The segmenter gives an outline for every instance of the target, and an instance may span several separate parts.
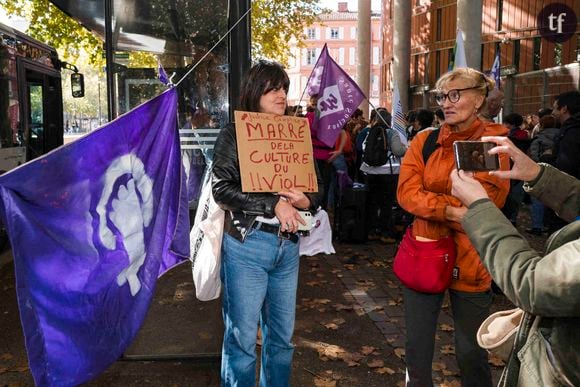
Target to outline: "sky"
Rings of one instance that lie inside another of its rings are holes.
[[[337,0],[320,0],[319,2],[322,7],[331,9],[332,10],[337,10],[337,5],[339,1]],[[348,7],[349,11],[357,11],[358,7],[358,0],[342,0],[341,2],[345,1],[348,3]],[[380,11],[381,4],[381,0],[371,0],[371,9],[374,11]]]

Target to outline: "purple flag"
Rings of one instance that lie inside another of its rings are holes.
[[[351,116],[366,97],[353,79],[330,57],[326,44],[319,57],[311,75],[307,86],[309,95],[318,95],[316,119],[314,125],[317,129],[317,138],[329,146],[333,147],[341,130]]]
[[[500,89],[501,85],[501,77],[500,72],[501,74],[500,57],[500,52],[498,49],[490,72],[491,78],[492,76],[495,82],[495,88]]]
[[[165,85],[168,85],[170,82],[170,80],[160,61],[158,61],[158,77],[159,81]]]
[[[19,307],[31,372],[37,385],[73,386],[94,378],[122,355],[137,333],[145,317],[159,275],[189,256],[189,232],[186,196],[183,183],[176,115],[177,93],[171,89],[82,138],[20,167],[0,177],[0,215],[7,228],[13,249]]]

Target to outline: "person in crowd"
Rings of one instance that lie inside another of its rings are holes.
[[[337,173],[343,173],[348,175],[349,164],[354,156],[354,150],[348,132],[343,128],[338,136],[333,150],[330,154],[328,161],[332,165],[331,180],[328,189],[329,191],[327,197],[327,204],[332,207],[336,203],[335,199],[338,192],[337,187]]]
[[[392,208],[395,201],[400,167],[400,158],[406,153],[406,146],[402,143],[400,138],[396,131],[390,128],[391,114],[384,108],[378,108],[375,113],[374,119],[371,123],[371,127],[377,126],[385,130],[387,134],[388,144],[388,152],[393,155],[383,166],[369,166],[363,161],[360,169],[365,174],[368,187],[368,194],[366,204],[367,224],[368,236],[369,240],[381,240],[381,242],[389,244],[396,242],[396,233],[394,229],[392,214]]]
[[[335,152],[334,147],[326,144],[317,137],[317,129],[318,131],[316,115],[318,96],[314,95],[310,99],[307,109],[306,117],[309,123],[313,148],[313,153],[315,162],[323,180],[324,195],[321,204],[322,209],[327,209],[328,201],[328,197],[332,180],[333,171],[332,160],[333,152]]]
[[[538,119],[538,123],[532,130],[530,137],[533,139],[537,136],[539,128],[540,125],[539,120],[545,116],[551,116],[552,114],[552,109],[550,108],[540,108],[537,113]],[[560,125],[557,121],[555,127],[559,128],[561,126]]]
[[[362,164],[363,144],[367,136],[369,131],[372,124],[376,119],[377,110],[373,109],[370,114],[370,121],[364,128],[360,130],[355,139],[356,165],[356,182],[365,182],[365,177],[364,173],[360,169]]]
[[[527,149],[525,146],[529,145],[529,133],[523,129],[523,118],[520,114],[516,113],[512,113],[503,117],[503,122],[509,130],[508,135],[513,141],[518,141],[517,145],[525,152]]]
[[[554,163],[555,167],[579,179],[580,179],[580,91],[575,90],[563,93],[557,96],[554,101],[552,114],[561,125],[560,130],[556,144],[557,157]]]
[[[221,277],[223,285],[222,310],[225,328],[222,353],[221,377],[223,386],[255,386],[256,368],[256,343],[258,324],[261,324],[262,340],[260,386],[289,386],[293,348],[291,340],[294,324],[299,263],[298,226],[302,222],[298,209],[309,209],[314,212],[320,202],[322,192],[306,194],[294,189],[277,193],[248,193],[242,192],[235,128],[231,123],[219,135],[215,145],[212,181],[212,190],[215,200],[226,212],[222,250],[222,262]],[[268,61],[260,61],[249,70],[242,85],[239,110],[285,115],[289,77],[280,64]],[[324,187],[318,175],[319,191]]]
[[[508,155],[514,163],[510,171],[490,171],[491,176],[525,181],[525,190],[552,208],[563,218],[573,223],[560,230],[554,238],[560,240],[559,246],[544,256],[535,251],[502,214],[490,199],[484,187],[468,173],[456,170],[451,173],[452,192],[468,209],[461,221],[462,226],[486,267],[511,302],[531,315],[531,322],[521,324],[517,336],[526,340],[511,355],[500,381],[499,386],[580,386],[580,347],[577,342],[580,335],[580,233],[580,220],[576,220],[580,214],[580,180],[560,171],[548,164],[537,164],[527,156],[505,137],[483,137],[482,141],[492,141],[498,145],[488,152]]]
[[[416,134],[422,130],[433,126],[433,122],[435,115],[431,110],[424,109],[420,109],[416,112],[414,121],[412,124],[412,128],[410,132],[408,132],[408,140],[411,141]]]
[[[436,128],[440,128],[443,124],[445,120],[445,118],[443,110],[441,108],[437,108],[434,113],[435,115],[435,124],[434,124]]]
[[[437,81],[435,99],[444,111],[445,121],[439,131],[436,148],[425,165],[422,153],[425,142],[431,131],[427,130],[418,133],[403,159],[400,173],[397,197],[401,207],[415,216],[411,230],[414,238],[425,240],[436,240],[448,236],[453,236],[457,252],[456,266],[449,291],[455,334],[456,356],[463,386],[492,386],[492,380],[486,352],[477,345],[476,331],[489,314],[489,308],[492,302],[491,277],[480,261],[479,257],[459,223],[467,208],[456,198],[452,196],[449,175],[455,167],[453,148],[454,141],[463,140],[476,141],[485,135],[506,135],[508,130],[501,125],[480,120],[477,115],[484,106],[487,93],[494,88],[494,81],[478,71],[470,68],[460,68],[445,74]],[[403,286],[406,329],[406,355],[408,386],[432,386],[432,364],[438,316],[445,294],[425,294]],[[495,204],[502,207],[509,189],[509,182],[481,172],[474,175],[483,185]],[[508,169],[508,158],[501,156],[500,163],[503,169]]]
[[[407,126],[406,128],[406,132],[408,139],[411,134],[414,128],[414,123],[416,119],[416,111],[412,110],[411,110],[407,112],[406,117]]]
[[[512,113],[503,117],[503,121],[509,130],[508,136],[516,146],[524,152],[527,152],[531,142],[528,132],[522,129],[523,121],[523,117],[517,113]],[[525,193],[523,189],[523,182],[518,180],[510,180],[510,191],[505,204],[502,209],[503,213],[511,221],[513,225],[517,225],[517,219],[519,212]]]
[[[523,126],[522,124],[522,129],[526,131],[528,134],[528,138],[532,139],[532,133],[534,128],[539,122],[539,118],[537,114],[529,114],[525,116]]]
[[[532,140],[529,151],[530,157],[536,162],[552,163],[556,160],[555,147],[555,143],[559,130],[556,126],[555,118],[550,115],[542,117],[539,122],[539,128],[536,137]],[[542,235],[544,228],[544,204],[538,199],[532,196],[531,198],[532,212],[531,210],[532,226],[524,231],[536,235]]]
[[[496,122],[498,116],[500,112],[503,107],[504,101],[504,93],[499,89],[495,88],[489,91],[484,107],[481,111],[479,115],[480,119],[484,121],[492,122]]]

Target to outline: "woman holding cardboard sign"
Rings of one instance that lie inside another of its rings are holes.
[[[235,127],[229,124],[220,134],[215,145],[212,184],[214,198],[219,205],[226,210],[225,231],[222,246],[222,262],[223,304],[222,309],[225,328],[222,356],[222,385],[255,386],[256,362],[255,351],[258,321],[262,329],[262,340],[260,386],[285,386],[289,384],[293,346],[291,342],[294,324],[299,262],[298,229],[300,224],[305,224],[297,210],[306,209],[315,210],[319,205],[321,193],[303,193],[294,189],[276,193],[242,193],[242,186]],[[242,85],[240,110],[281,115],[285,115],[289,78],[282,66],[273,62],[261,61],[250,69]],[[317,171],[318,187],[324,186]]]

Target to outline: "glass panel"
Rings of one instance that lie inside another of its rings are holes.
[[[37,157],[43,153],[44,131],[43,90],[42,84],[31,82],[27,83],[27,89],[29,101],[29,115],[28,119],[29,123],[29,149],[31,153],[30,158]]]

